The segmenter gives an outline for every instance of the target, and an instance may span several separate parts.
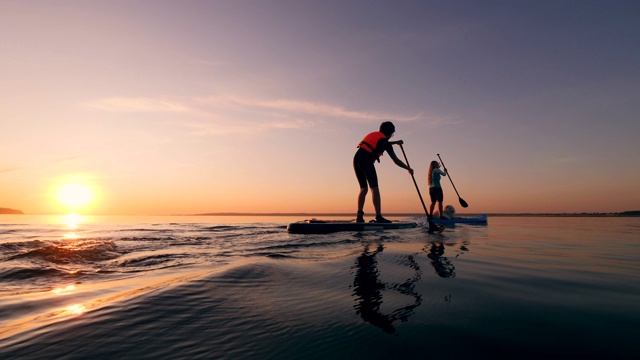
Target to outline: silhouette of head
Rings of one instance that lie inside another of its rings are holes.
[[[395,131],[395,127],[393,123],[389,121],[385,121],[380,125],[380,129],[379,131],[383,133],[387,138],[391,137],[391,136]]]

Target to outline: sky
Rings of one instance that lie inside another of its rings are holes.
[[[182,1],[144,0],[130,1],[0,0],[0,206],[35,214],[74,211],[95,214],[134,215],[195,214],[213,212],[354,212],[359,188],[351,163],[359,141],[386,120],[397,125],[393,141],[400,139],[428,207],[427,169],[439,153],[451,176],[442,179],[445,201],[461,213],[517,213],[612,212],[640,210],[640,1],[543,0],[521,1],[242,0]],[[424,213],[409,172],[394,165],[387,153],[377,165],[383,213]],[[76,208],[59,199],[68,186],[84,187],[87,200]],[[374,214],[369,194],[364,212]],[[458,195],[470,205],[462,210]]]

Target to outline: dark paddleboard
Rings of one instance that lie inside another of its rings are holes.
[[[339,221],[310,219],[298,222],[290,223],[287,228],[288,232],[299,234],[323,234],[344,231],[374,231],[394,229],[412,228],[417,227],[417,223],[413,222],[406,222],[396,221],[389,223],[381,223],[369,222],[359,223],[352,221]]]
[[[477,216],[471,217],[464,217],[449,219],[440,219],[432,218],[432,221],[437,224],[446,224],[444,225],[451,224],[486,224],[488,220],[487,214],[482,214]]]

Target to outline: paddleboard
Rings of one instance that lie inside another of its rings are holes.
[[[487,214],[482,214],[477,216],[471,217],[462,217],[450,219],[440,219],[432,218],[432,221],[437,224],[478,224],[487,223],[488,219]]]
[[[417,223],[413,222],[408,222],[396,221],[389,223],[380,223],[370,222],[358,223],[353,221],[337,220],[324,220],[313,219],[290,223],[287,228],[288,232],[300,234],[323,234],[344,231],[374,231],[394,229],[414,228],[417,227]]]

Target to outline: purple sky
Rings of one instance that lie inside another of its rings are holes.
[[[402,139],[423,194],[427,194],[426,177],[428,162],[442,156],[462,197],[470,204],[468,212],[608,212],[640,209],[640,3],[634,1],[68,1],[0,1],[0,205],[33,213],[66,211],[54,199],[58,188],[72,183],[90,186],[96,198],[84,211],[105,214],[165,214],[228,211],[261,212],[354,212],[358,186],[350,166],[356,144],[384,120],[394,121],[397,129],[394,139]],[[384,212],[419,212],[423,211],[409,175],[384,156],[378,167]],[[450,182],[444,178],[445,203],[460,207]],[[374,212],[369,199],[365,212]]]

